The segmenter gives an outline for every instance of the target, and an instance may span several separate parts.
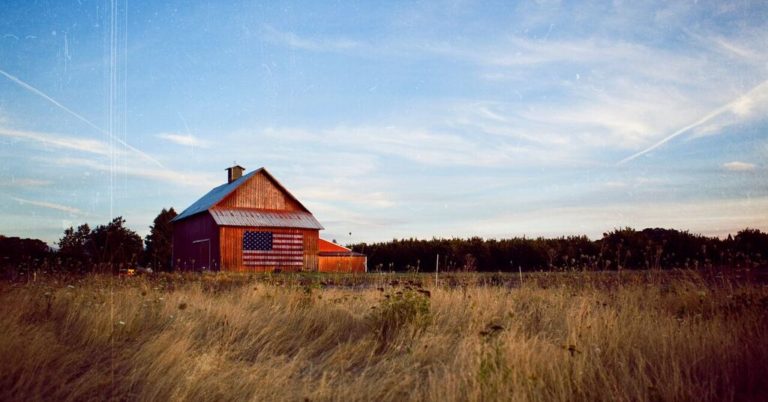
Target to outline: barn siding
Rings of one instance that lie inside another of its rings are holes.
[[[328,256],[320,255],[318,269],[319,272],[366,272],[366,256],[360,255],[336,256]]]
[[[204,212],[180,221],[173,222],[173,264],[175,269],[180,270],[199,270],[203,269],[218,270],[220,266],[219,239],[219,234],[216,223],[208,212]],[[205,242],[200,241],[208,238],[210,253],[209,257],[210,263],[201,258],[201,252],[207,251],[208,247],[205,247]]]
[[[304,211],[301,205],[278,187],[263,172],[259,172],[237,188],[234,192],[226,197],[216,205],[217,207],[224,208],[246,208],[272,210],[299,211]]]
[[[219,230],[221,241],[221,271],[251,272],[272,271],[279,268],[285,272],[286,267],[269,266],[271,267],[256,267],[243,265],[242,260],[242,240],[245,231],[270,231],[274,233],[302,233],[304,248],[304,267],[292,267],[288,269],[300,269],[306,271],[317,271],[318,267],[318,243],[319,231],[315,229],[300,229],[278,228],[252,227],[237,227],[221,226]]]

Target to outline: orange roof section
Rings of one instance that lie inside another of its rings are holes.
[[[348,253],[352,251],[349,249],[329,241],[319,238],[318,241],[318,252],[344,252]]]

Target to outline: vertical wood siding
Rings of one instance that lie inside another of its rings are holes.
[[[320,255],[319,258],[318,272],[366,272],[366,257],[364,256],[353,255],[345,256],[326,256]]]
[[[306,271],[317,271],[318,267],[318,244],[319,230],[310,229],[273,228],[257,227],[235,227],[221,226],[219,230],[221,241],[221,271],[249,272],[263,272],[273,271],[278,268],[285,271],[286,267],[268,266],[251,266],[243,264],[242,257],[243,236],[245,231],[269,231],[275,233],[301,233],[303,238],[304,254],[304,263],[302,267],[292,267],[287,269],[303,270]]]
[[[220,266],[219,259],[219,231],[209,212],[204,212],[173,223],[173,265],[176,270],[199,270],[203,269],[218,270]],[[204,239],[208,239],[209,245],[205,245]],[[209,261],[204,261],[207,255]],[[210,247],[210,256],[207,252]]]
[[[264,173],[258,173],[241,185],[231,194],[217,204],[218,207],[237,208],[247,208],[273,210],[298,211],[303,210],[301,206],[272,182]]]

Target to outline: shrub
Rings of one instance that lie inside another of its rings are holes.
[[[414,335],[427,327],[430,322],[430,298],[429,291],[407,287],[403,289],[394,288],[394,292],[387,293],[379,305],[374,310],[370,318],[371,324],[379,342],[379,351],[385,350],[403,329],[410,328]]]

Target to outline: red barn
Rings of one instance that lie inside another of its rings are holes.
[[[319,230],[324,229],[308,209],[302,204],[263,167],[243,176],[244,167],[239,166],[228,168],[228,182],[213,189],[173,219],[173,262],[176,269],[189,270],[255,271],[318,271]]]

